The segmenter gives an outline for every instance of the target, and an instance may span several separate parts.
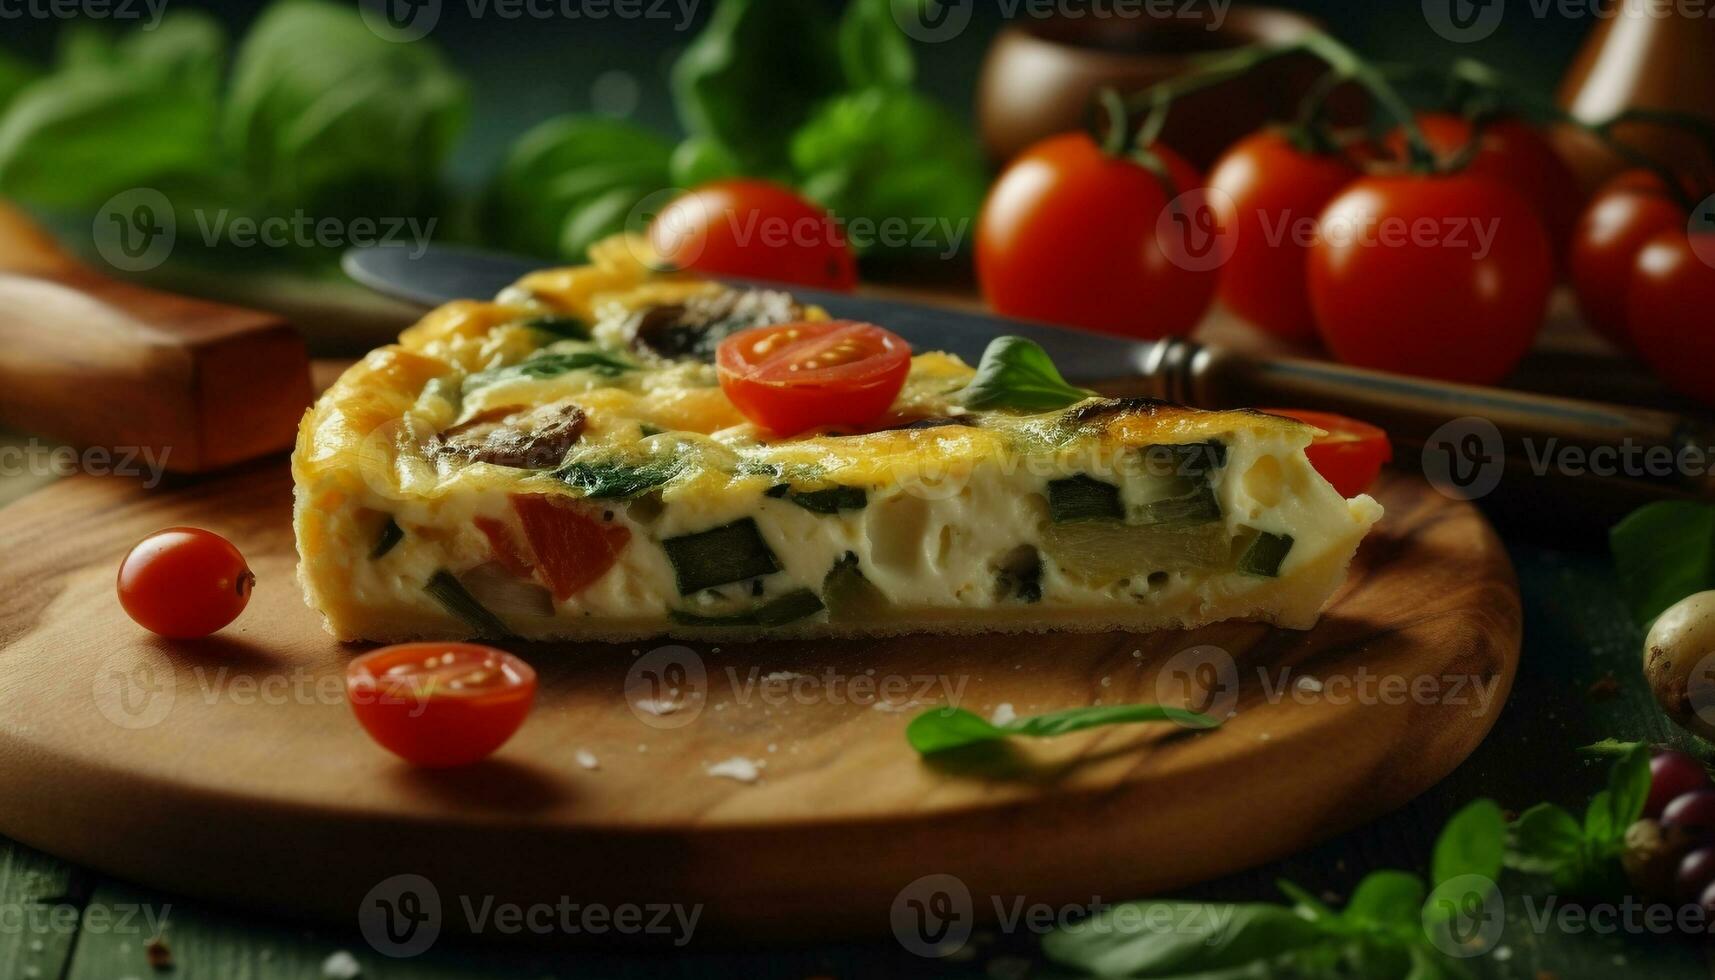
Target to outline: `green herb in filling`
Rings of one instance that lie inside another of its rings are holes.
[[[452,573],[444,569],[435,572],[424,586],[424,590],[454,616],[471,626],[478,636],[493,638],[504,637],[511,632],[505,624],[471,595]]]
[[[867,506],[867,492],[859,487],[837,486],[811,491],[792,491],[790,484],[777,484],[764,493],[768,497],[786,500],[804,509],[821,514],[833,514],[846,510],[861,510]]]
[[[884,595],[862,572],[856,553],[848,552],[829,569],[822,586],[822,598],[829,610],[831,619],[841,621],[861,621],[873,618],[884,613],[889,605]]]
[[[1258,532],[1245,549],[1238,561],[1238,570],[1245,574],[1268,577],[1277,577],[1281,566],[1294,544],[1294,538],[1289,535],[1278,535],[1266,532]]]
[[[592,339],[592,334],[588,324],[577,318],[564,315],[542,315],[525,320],[523,325],[527,327],[550,335],[558,339],[566,339],[588,341]]]
[[[404,537],[403,531],[392,516],[388,516],[382,528],[378,539],[369,556],[371,560],[379,559],[389,553]]]
[[[1186,494],[1152,501],[1140,506],[1134,523],[1147,526],[1189,527],[1221,520],[1222,513],[1212,487],[1206,484],[1200,484]]]
[[[1047,485],[1051,519],[1055,523],[1098,520],[1120,520],[1125,516],[1118,487],[1081,474],[1070,478],[1052,481]]]
[[[557,377],[574,371],[587,370],[604,377],[613,377],[638,368],[634,363],[609,353],[593,350],[565,353],[541,353],[517,364],[475,373],[465,378],[463,385],[464,392],[505,381],[520,379],[542,380]]]
[[[690,595],[708,588],[772,574],[781,570],[778,561],[762,537],[755,521],[749,517],[730,524],[694,534],[663,540],[662,545],[674,569],[678,588],[682,595]]]
[[[672,610],[669,615],[675,622],[686,625],[741,627],[745,626],[774,627],[785,625],[819,613],[825,608],[823,602],[810,589],[798,589],[780,596],[756,608],[732,615],[709,617],[681,610]]]
[[[554,473],[555,477],[592,499],[627,499],[640,496],[658,488],[672,480],[682,468],[678,461],[670,459],[652,459],[637,463],[610,461],[573,461]]]

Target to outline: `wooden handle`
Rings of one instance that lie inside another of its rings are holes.
[[[302,340],[289,323],[271,315],[158,292],[103,276],[69,256],[24,214],[0,202],[0,392],[0,423],[81,446],[148,452],[171,472],[203,472],[290,448],[311,392],[308,355]]]

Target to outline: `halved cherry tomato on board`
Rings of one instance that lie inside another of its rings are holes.
[[[1196,169],[1164,146],[1150,147],[1170,174],[1180,209],[1173,212],[1163,179],[1131,160],[1106,156],[1088,133],[1067,133],[1032,145],[1005,170],[991,190],[980,215],[976,247],[977,274],[986,300],[995,311],[1005,315],[1148,338],[1189,333],[1203,317],[1212,302],[1227,230],[1209,200],[1187,195],[1203,185]]]
[[[776,434],[785,436],[824,426],[862,427],[884,413],[898,394],[910,369],[910,347],[901,337],[877,326],[848,321],[793,323],[752,328],[730,335],[718,347],[716,364],[723,392],[745,417]]]
[[[1682,227],[1660,232],[1639,251],[1628,292],[1627,333],[1641,356],[1669,386],[1708,405],[1715,406],[1715,375],[1710,374],[1710,365],[1715,362],[1715,330],[1710,329],[1715,303],[1715,226],[1689,233]]]
[[[735,179],[704,184],[671,202],[651,223],[648,233],[651,246],[660,259],[675,267],[717,275],[766,280],[837,291],[851,291],[858,282],[855,259],[840,225],[830,213],[783,186],[760,180]]]
[[[1586,320],[1603,335],[1624,346],[1630,346],[1626,328],[1626,309],[1631,278],[1640,252],[1648,241],[1663,230],[1684,227],[1689,217],[1660,178],[1647,170],[1625,171],[1605,184],[1595,195],[1574,229],[1569,258],[1571,282]]]
[[[1492,177],[1512,188],[1534,208],[1541,219],[1558,263],[1564,257],[1584,201],[1576,176],[1543,133],[1522,119],[1504,116],[1488,121],[1482,128],[1479,145],[1462,172]],[[1452,113],[1428,112],[1417,114],[1416,121],[1438,160],[1445,164],[1458,158],[1473,138],[1476,131],[1471,119]],[[1405,159],[1404,135],[1397,130],[1389,135],[1385,145],[1397,158]]]
[[[359,722],[380,745],[414,765],[437,768],[467,765],[491,755],[515,733],[529,712],[537,689],[537,675],[529,665],[506,651],[478,644],[427,642],[388,646],[358,657],[348,665],[346,679],[347,697]]]
[[[1294,342],[1314,342],[1316,333],[1305,280],[1306,257],[1318,214],[1339,191],[1361,175],[1341,156],[1315,154],[1300,149],[1281,131],[1263,130],[1234,144],[1216,163],[1209,176],[1209,188],[1231,197],[1237,221],[1230,254],[1220,271],[1218,297],[1228,309],[1264,331]]]
[[[1314,468],[1343,496],[1349,498],[1365,492],[1374,482],[1383,466],[1393,458],[1392,448],[1385,431],[1375,426],[1338,414],[1311,410],[1270,408],[1261,410],[1270,414],[1293,418],[1324,430],[1306,450],[1306,455]]]
[[[192,638],[210,635],[234,621],[248,604],[256,580],[240,551],[223,536],[195,527],[172,527],[149,535],[131,549],[122,561],[117,578],[118,599],[132,620],[154,633],[171,638]]]

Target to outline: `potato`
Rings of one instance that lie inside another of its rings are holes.
[[[1644,671],[1656,699],[1676,724],[1702,737],[1715,739],[1715,591],[1706,591],[1690,596],[1671,607],[1660,616],[1650,630],[1644,645]]]

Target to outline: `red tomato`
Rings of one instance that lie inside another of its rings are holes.
[[[616,562],[632,535],[627,527],[601,518],[600,513],[585,513],[585,506],[563,496],[515,494],[511,496],[512,505],[519,517],[539,570],[556,599],[562,601],[580,592],[602,577]]]
[[[1355,365],[1443,380],[1487,384],[1501,380],[1528,351],[1540,327],[1552,280],[1552,265],[1545,234],[1533,210],[1516,193],[1490,178],[1460,174],[1438,177],[1382,176],[1362,178],[1335,199],[1321,215],[1318,239],[1309,253],[1309,292],[1323,342],[1338,359]]]
[[[1563,260],[1582,206],[1582,196],[1576,176],[1543,134],[1523,120],[1503,116],[1484,125],[1479,146],[1464,172],[1492,177],[1515,190],[1538,212],[1557,260]],[[1472,140],[1473,125],[1466,117],[1449,113],[1422,113],[1417,116],[1418,125],[1439,160],[1444,163],[1456,159]],[[1405,158],[1405,139],[1397,130],[1388,136],[1387,145],[1397,158]]]
[[[910,367],[910,346],[899,336],[876,326],[848,321],[795,323],[751,328],[731,335],[719,345],[716,362],[723,391],[741,413],[753,422],[782,436],[826,426],[860,427],[885,413],[901,389]]]
[[[1682,228],[1660,232],[1639,251],[1629,289],[1627,308],[1627,333],[1640,354],[1669,386],[1706,404],[1715,405],[1715,378],[1710,375],[1710,364],[1715,361],[1715,330],[1711,330],[1711,311],[1715,309],[1715,229],[1689,234]]]
[[[1684,227],[1689,216],[1666,188],[1661,179],[1647,170],[1627,171],[1610,180],[1596,193],[1575,228],[1569,258],[1571,281],[1586,320],[1603,335],[1624,346],[1630,346],[1625,327],[1629,286],[1639,252],[1652,237],[1667,229]]]
[[[711,275],[766,280],[837,291],[852,291],[857,281],[855,259],[838,222],[828,212],[782,186],[761,180],[734,179],[708,183],[674,200],[652,221],[648,232],[651,246],[661,259],[675,267],[691,269]]]
[[[240,551],[226,539],[210,531],[191,527],[173,527],[151,534],[132,548],[121,562],[117,583],[118,597],[123,608],[136,623],[153,632],[169,638],[189,638],[210,635],[231,623],[246,608],[256,580]]]
[[[1343,158],[1303,152],[1279,131],[1264,130],[1235,143],[1213,167],[1208,186],[1230,198],[1237,218],[1229,257],[1221,269],[1217,296],[1228,309],[1269,333],[1294,342],[1314,341],[1316,334],[1305,281],[1305,261],[1317,217],[1336,193],[1361,175]]]
[[[1365,492],[1375,481],[1383,465],[1392,460],[1393,451],[1385,431],[1375,426],[1338,414],[1310,410],[1263,409],[1267,413],[1297,419],[1323,430],[1306,450],[1306,455],[1313,466],[1342,496],[1349,498]]]
[[[1133,162],[1107,157],[1088,134],[1068,133],[1039,142],[1014,161],[993,186],[980,215],[976,251],[977,274],[988,305],[1001,314],[1147,338],[1188,333],[1201,320],[1212,299],[1226,237],[1219,209],[1200,195],[1186,195],[1173,210],[1160,178]],[[1182,196],[1201,188],[1198,171],[1167,148],[1154,146]]]
[[[531,666],[505,651],[477,644],[424,642],[385,647],[359,657],[348,664],[346,682],[348,699],[360,724],[382,746],[416,766],[449,767],[474,763],[493,753],[513,735],[527,717],[537,689],[537,677]]]

